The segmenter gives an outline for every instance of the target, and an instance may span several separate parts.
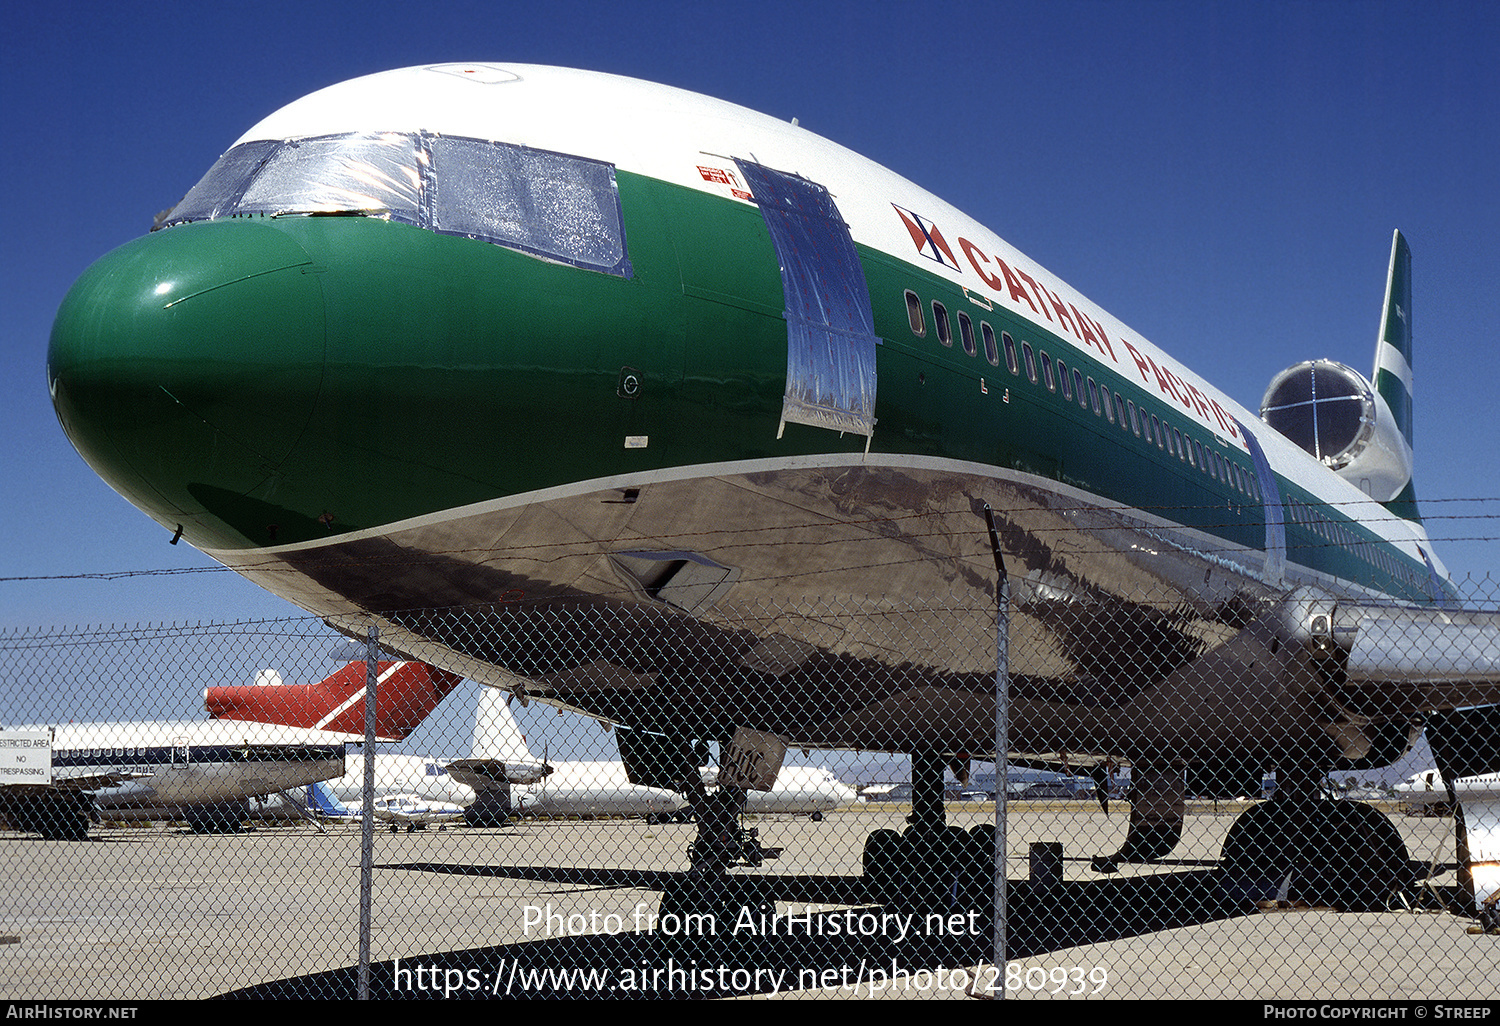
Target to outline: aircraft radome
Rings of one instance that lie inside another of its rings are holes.
[[[991,507],[1010,576],[1010,755],[1038,766],[1130,764],[1137,794],[1122,860],[1165,855],[1180,836],[1185,766],[1195,794],[1247,794],[1275,767],[1279,798],[1246,814],[1224,863],[1248,879],[1279,882],[1305,854],[1270,839],[1307,831],[1341,875],[1391,884],[1405,853],[1392,825],[1311,800],[1323,772],[1392,762],[1435,711],[1500,702],[1494,619],[1450,609],[1456,594],[1424,531],[1411,479],[1411,249],[1395,234],[1372,379],[1325,359],[1296,366],[1272,382],[1264,421],[960,211],[889,170],[795,125],[682,90],[602,74],[525,65],[451,64],[390,71],[331,86],[274,112],[239,139],[150,234],[104,256],[74,284],[53,325],[47,377],[61,425],[96,472],[160,524],[266,588],[352,632],[374,611],[384,647],[660,738],[660,755],[745,731],[789,745],[913,752],[916,821],[902,836],[871,839],[865,854],[885,876],[946,859],[940,769],[951,756],[993,757],[993,675],[932,641],[889,652],[867,620],[838,613],[872,597],[966,596],[982,635],[996,575],[980,513]],[[732,630],[728,610],[777,608],[774,635]],[[728,858],[703,842],[700,862]]]

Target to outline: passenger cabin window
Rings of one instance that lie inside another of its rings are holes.
[[[969,356],[976,356],[976,345],[972,322],[969,316],[963,312],[959,312],[958,317],[961,345],[965,354]]]
[[[226,153],[168,216],[163,226],[249,214],[271,216],[340,214],[397,221],[443,234],[473,238],[582,268],[631,277],[614,166],[591,159],[476,139],[415,133],[351,133],[339,135],[245,143]]]
[[[1038,378],[1033,351],[1029,343],[1023,341],[1021,349],[1027,377],[1032,383],[1036,383]]]
[[[1016,347],[1013,339],[1008,332],[1003,332],[1001,337],[1005,355],[1006,365],[1013,375],[1019,375],[1019,364]]]
[[[1038,355],[1040,360],[1044,382],[1049,391],[1056,392],[1056,386],[1054,378],[1052,362],[1048,354],[1044,351],[1039,351]]]
[[[913,335],[919,338],[924,337],[926,332],[921,301],[911,289],[904,292],[910,328]]]
[[[1061,386],[1062,393],[1065,399],[1073,399],[1073,391],[1068,369],[1064,361],[1059,358],[1057,365],[1058,376]]]
[[[998,366],[1000,361],[994,333],[992,328],[987,322],[981,321],[981,333],[986,359],[992,366]]]
[[[948,312],[943,304],[935,300],[931,304],[935,328],[938,340],[944,347],[952,347],[952,335]]]

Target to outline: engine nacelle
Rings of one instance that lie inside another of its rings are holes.
[[[1275,376],[1266,392],[1260,410],[1263,421],[1377,501],[1387,502],[1397,497],[1412,478],[1412,453],[1388,405],[1364,376],[1347,366],[1327,359],[1301,362]]]

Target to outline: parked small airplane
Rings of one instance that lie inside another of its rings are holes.
[[[390,832],[395,833],[400,825],[404,824],[409,832],[435,824],[441,829],[450,823],[463,821],[465,816],[464,806],[448,802],[435,801],[418,795],[400,794],[384,796],[375,800],[373,807],[376,818],[390,824]]]
[[[436,823],[442,830],[446,825],[464,820],[465,808],[461,805],[449,802],[437,801],[418,795],[384,795],[374,801],[375,818],[390,824],[390,831],[395,834],[402,823],[407,824],[408,833]],[[306,809],[311,815],[324,820],[358,822],[364,817],[364,805],[357,800],[352,804],[347,804],[338,797],[325,781],[307,785],[305,792]]]

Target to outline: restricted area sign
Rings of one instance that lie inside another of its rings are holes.
[[[52,781],[52,749],[50,731],[0,731],[0,785],[17,784],[35,784],[50,785]]]

